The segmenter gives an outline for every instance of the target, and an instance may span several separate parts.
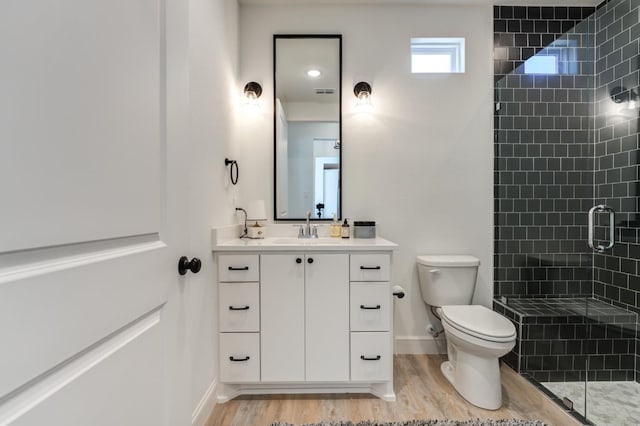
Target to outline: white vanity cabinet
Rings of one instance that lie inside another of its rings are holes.
[[[349,254],[295,253],[291,254],[261,254],[260,288],[261,304],[261,338],[262,381],[349,381]]]
[[[230,243],[215,249],[218,272],[220,382],[216,391],[220,403],[242,394],[295,393],[372,393],[386,400],[394,400],[393,377],[392,297],[390,280],[391,254],[396,244],[380,239],[367,241],[330,239],[320,242],[301,242],[299,246],[283,247],[276,242],[271,247],[267,241]]]

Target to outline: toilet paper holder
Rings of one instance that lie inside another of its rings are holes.
[[[392,294],[399,299],[401,299],[405,297],[405,292],[404,288],[398,285],[394,285],[392,288]]]

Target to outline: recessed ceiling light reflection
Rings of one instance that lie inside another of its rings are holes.
[[[321,74],[321,72],[319,70],[315,69],[311,69],[306,72],[306,74],[310,77],[315,78],[320,76]]]

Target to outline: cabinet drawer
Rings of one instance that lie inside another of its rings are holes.
[[[391,301],[390,286],[388,282],[351,282],[350,287],[350,327],[351,331],[390,331],[390,307]]]
[[[258,255],[220,255],[218,258],[218,274],[220,282],[244,282],[259,281],[259,259]]]
[[[390,256],[387,254],[352,254],[350,257],[350,281],[390,281]]]
[[[260,315],[259,308],[259,283],[219,283],[219,303],[220,321],[219,330],[223,332],[258,332]]]
[[[260,366],[259,333],[220,333],[220,374],[221,382],[228,383],[258,382],[260,379]]]
[[[391,380],[393,364],[391,345],[391,338],[389,332],[351,332],[351,381],[384,381]]]

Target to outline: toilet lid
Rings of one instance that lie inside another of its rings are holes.
[[[480,264],[480,260],[474,256],[466,255],[422,255],[417,257],[417,263],[427,266],[452,267],[458,267],[477,266]]]
[[[441,307],[442,318],[447,321],[450,325],[461,331],[485,340],[502,341],[513,339],[516,335],[516,330],[513,324],[505,317],[481,305],[451,305]]]

